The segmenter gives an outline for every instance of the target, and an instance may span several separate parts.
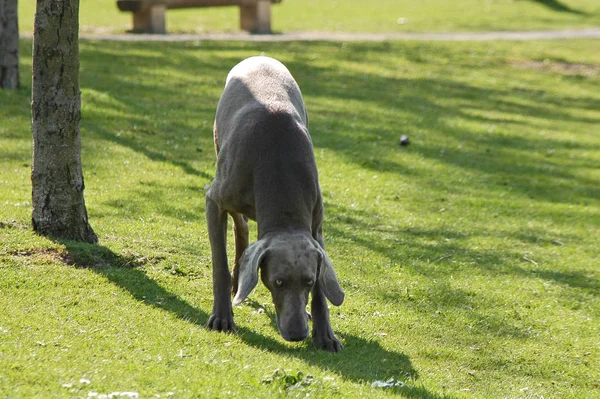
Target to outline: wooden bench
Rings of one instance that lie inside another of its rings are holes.
[[[222,6],[240,6],[240,25],[242,30],[254,33],[271,33],[270,14],[271,3],[280,3],[282,0],[117,0],[117,5],[120,11],[133,12],[133,32],[146,33],[157,33],[166,34],[165,14],[167,9]]]

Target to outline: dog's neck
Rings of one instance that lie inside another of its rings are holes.
[[[311,232],[313,223],[312,214],[319,195],[315,180],[308,180],[302,176],[309,171],[291,171],[289,167],[281,166],[278,171],[272,171],[267,178],[263,177],[263,182],[268,182],[261,191],[255,192],[256,198],[256,217],[259,238],[271,232],[285,230],[295,230]]]
[[[310,137],[305,126],[295,119],[293,115],[280,114],[266,116],[262,122],[269,122],[263,124],[259,123],[256,127],[260,132],[261,140],[255,142],[257,155],[253,163],[253,169],[256,218],[260,237],[269,232],[291,229],[311,232],[313,224],[312,215],[316,205],[320,198],[320,190],[318,182],[318,174]]]

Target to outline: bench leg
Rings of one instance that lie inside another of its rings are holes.
[[[165,17],[166,7],[163,3],[158,5],[155,5],[140,11],[135,12],[133,15],[133,31],[137,33],[147,33],[166,34],[166,26]]]
[[[240,21],[241,29],[249,32],[266,34],[271,33],[271,0],[259,0],[253,5],[240,5]]]

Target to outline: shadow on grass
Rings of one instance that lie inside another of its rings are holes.
[[[391,377],[396,381],[402,381],[406,385],[390,388],[387,392],[411,398],[434,399],[451,399],[449,395],[435,393],[418,384],[419,374],[414,368],[408,355],[383,348],[378,342],[350,334],[336,333],[344,345],[344,349],[341,353],[333,354],[312,348],[310,337],[298,348],[293,348],[282,342],[266,337],[246,328],[239,329],[241,339],[248,344],[260,349],[297,358],[305,362],[339,374],[344,378],[358,383],[371,385],[375,380],[386,381]],[[267,311],[272,327],[277,330],[274,312]]]
[[[327,233],[337,239],[349,241],[368,250],[376,252],[384,256],[394,263],[406,262],[412,271],[421,275],[446,279],[456,270],[447,262],[454,261],[461,265],[473,265],[481,271],[495,276],[501,274],[541,279],[569,287],[579,289],[593,295],[600,295],[600,280],[579,270],[563,271],[549,270],[537,264],[533,269],[520,252],[512,252],[504,250],[494,250],[472,249],[460,242],[474,236],[508,238],[538,245],[557,246],[563,245],[559,239],[527,235],[522,232],[495,231],[486,229],[471,231],[467,234],[449,229],[426,229],[389,226],[385,228],[378,227],[378,221],[390,221],[375,212],[368,212],[326,202],[329,217],[326,228]],[[559,236],[561,240],[572,241],[577,237]],[[400,294],[384,294],[387,298]],[[450,303],[454,301],[440,301]]]
[[[560,1],[556,0],[529,0],[535,3],[538,3],[545,6],[550,9],[555,10],[553,11],[572,13],[582,15],[586,15],[587,13],[571,8]]]
[[[585,152],[599,150],[580,132],[593,131],[600,121],[592,111],[600,109],[600,101],[584,91],[579,95],[553,91],[529,82],[530,74],[567,78],[551,71],[534,71],[511,75],[508,55],[492,55],[476,49],[472,55],[458,44],[408,43],[347,43],[343,46],[333,43],[239,43],[234,42],[130,43],[99,42],[83,40],[81,44],[81,84],[83,92],[82,142],[103,143],[112,150],[125,147],[155,162],[176,166],[186,174],[198,177],[199,187],[212,180],[212,124],[217,103],[229,69],[245,57],[264,51],[283,60],[296,77],[303,91],[311,120],[311,132],[315,146],[333,151],[349,163],[371,170],[414,176],[422,184],[440,191],[460,192],[465,186],[453,181],[440,181],[419,167],[409,168],[397,154],[399,150],[460,169],[472,175],[484,175],[487,185],[496,191],[512,190],[536,200],[579,204],[600,198],[599,182],[576,172],[578,168],[594,169],[596,165]],[[464,78],[464,71],[487,71],[491,77],[499,68],[507,74],[502,85],[492,85]],[[402,133],[409,133],[413,144],[400,150],[396,144]],[[543,135],[534,132],[575,129],[571,136]],[[322,57],[329,53],[333,62],[323,63],[306,56],[309,50]],[[84,156],[104,164],[105,152],[88,152]],[[596,84],[597,79],[582,76],[573,84],[582,86]],[[559,1],[537,0],[550,7],[569,8]],[[24,39],[22,53],[31,53],[30,41]],[[434,71],[428,74],[413,72],[416,68]],[[340,104],[354,101],[352,109]],[[580,124],[571,128],[563,123]],[[409,73],[394,72],[405,68]]]
[[[388,392],[412,398],[435,399],[449,399],[450,396],[433,393],[416,383],[419,377],[410,360],[405,354],[385,349],[377,342],[350,334],[339,334],[345,345],[345,351],[337,354],[332,354],[314,349],[310,345],[310,339],[298,347],[291,347],[283,342],[265,336],[247,328],[237,326],[240,339],[250,346],[276,353],[294,357],[321,368],[337,373],[343,378],[361,384],[370,384],[376,380],[387,380],[392,377],[396,380],[405,381],[407,385],[391,388]],[[104,246],[87,244],[64,240],[56,240],[67,248],[61,255],[63,262],[73,266],[87,268],[104,277],[112,283],[130,293],[133,298],[150,306],[173,313],[178,318],[203,328],[209,316],[206,312],[193,306],[174,293],[166,289],[145,274],[141,267],[161,260],[118,255]],[[274,324],[274,314],[269,316]]]
[[[134,136],[132,134],[128,137],[108,131],[98,122],[101,118],[98,117],[91,120],[87,125],[88,130],[101,139],[119,146],[126,147],[134,151],[142,154],[152,161],[167,163],[180,168],[184,172],[188,174],[206,179],[210,181],[214,177],[204,171],[194,168],[191,164],[189,159],[195,155],[194,146],[190,146],[187,150],[188,157],[185,157],[165,150],[165,143],[168,140],[163,138],[155,139],[144,138],[143,135],[155,135],[151,133],[140,133]],[[123,122],[129,126],[135,126],[134,122],[128,121]],[[129,128],[134,133],[137,129],[133,128]],[[155,145],[150,145],[153,141]]]
[[[270,339],[266,340],[261,336],[257,339],[256,334],[246,329],[242,329],[241,338],[250,345],[274,352],[284,353],[338,372],[346,378],[367,383],[376,380],[387,380],[392,377],[404,381],[416,381],[419,377],[418,372],[414,369],[407,355],[383,349],[378,342],[349,334],[337,334],[346,348],[339,354],[330,354],[310,347],[312,339],[308,339],[303,343],[301,351],[283,343]],[[272,310],[263,309],[270,321],[272,328],[277,332],[276,315]],[[248,299],[246,305],[256,309],[263,307],[257,302]],[[348,362],[347,356],[343,355],[349,351],[353,356],[361,362]]]
[[[65,263],[78,267],[87,268],[104,277],[116,285],[130,293],[133,298],[150,306],[171,312],[179,318],[191,323],[203,326],[208,318],[206,313],[194,307],[160,285],[154,280],[148,277],[140,267],[146,265],[159,262],[161,258],[145,258],[137,256],[125,256],[117,254],[104,246],[87,244],[65,240],[58,240],[58,242],[66,247],[66,251],[62,256]]]
[[[491,75],[500,67],[510,72],[505,56],[466,56],[466,50],[453,51],[449,45],[435,44],[348,43],[343,49],[335,43],[238,43],[234,42],[178,43],[98,43],[83,40],[81,44],[82,86],[84,97],[82,128],[86,140],[105,141],[110,148],[127,148],[153,161],[177,166],[186,174],[199,177],[199,187],[212,180],[212,124],[217,103],[230,68],[245,57],[263,51],[284,61],[297,79],[303,91],[311,120],[311,133],[315,147],[333,151],[349,163],[371,170],[414,176],[420,183],[439,191],[460,192],[465,187],[453,181],[440,181],[418,167],[409,168],[397,154],[401,150],[475,175],[484,174],[488,185],[496,191],[512,190],[535,200],[578,204],[599,198],[598,182],[577,173],[576,168],[595,168],[591,158],[579,155],[598,147],[578,138],[548,136],[532,133],[549,129],[547,121],[559,126],[564,123],[581,124],[581,130],[592,129],[600,120],[590,111],[600,109],[600,101],[592,96],[557,93],[534,86],[520,75],[505,79],[509,84],[493,85],[461,79],[460,70],[488,70]],[[311,48],[318,54],[332,53],[337,63],[316,63],[305,55]],[[399,68],[398,61],[406,64],[405,69],[433,68],[434,74],[389,74]],[[397,144],[400,133],[410,133],[413,144],[400,150]],[[441,65],[451,65],[458,74],[436,70]],[[593,84],[594,79],[582,77],[579,85]],[[563,3],[545,0],[548,6],[559,7]],[[341,106],[348,102],[356,102],[352,109]]]
[[[348,74],[337,79],[353,82],[364,89],[355,91],[357,101],[377,102],[380,108],[408,110],[408,127],[397,126],[398,116],[393,112],[376,115],[362,115],[359,119],[365,126],[354,126],[351,118],[336,115],[325,107],[319,108],[316,119],[324,124],[318,126],[313,137],[315,146],[331,149],[350,162],[371,170],[419,177],[419,182],[447,192],[461,192],[464,186],[452,181],[440,181],[416,168],[409,168],[397,154],[401,151],[422,156],[435,162],[443,163],[471,174],[484,174],[492,188],[499,191],[513,190],[535,200],[578,204],[598,198],[600,194],[597,181],[575,174],[573,167],[593,167],[584,157],[575,157],[571,154],[587,152],[591,147],[575,140],[563,140],[544,137],[515,135],[514,132],[530,129],[545,120],[568,121],[594,126],[600,119],[574,115],[558,104],[543,100],[544,94],[521,93],[503,89],[493,90],[443,79],[394,79],[370,75],[367,79],[358,74]],[[331,83],[325,83],[320,89],[320,96],[332,96],[347,99],[354,94],[345,92]],[[416,140],[410,147],[400,150],[397,145],[400,132],[412,133],[404,129],[413,129]],[[457,119],[482,124],[489,132],[459,128],[452,121]],[[599,109],[600,101],[581,98],[578,109]],[[319,72],[325,82],[334,82],[339,72],[323,70]],[[330,128],[324,123],[335,119],[335,125]],[[473,98],[486,98],[486,102],[472,102]],[[539,101],[523,104],[532,98],[539,97]],[[493,113],[501,115],[493,117],[487,116]],[[384,94],[368,95],[375,92]]]
[[[344,344],[344,351],[333,354],[311,348],[311,338],[298,347],[291,347],[282,341],[275,340],[264,336],[246,328],[238,328],[241,339],[248,344],[260,349],[297,358],[308,363],[337,373],[342,377],[358,383],[370,384],[375,380],[388,380],[391,376],[398,380],[415,382],[419,377],[407,355],[384,349],[378,342],[365,339],[356,335],[344,334],[338,334]],[[436,398],[441,397],[428,392],[429,396],[422,396],[426,398]]]
[[[419,184],[447,192],[460,192],[465,186],[453,181],[441,181],[417,167],[406,163],[399,153],[405,152],[412,156],[417,154],[435,162],[462,169],[466,173],[486,176],[489,187],[502,192],[513,190],[535,200],[578,204],[594,200],[600,196],[600,190],[596,180],[577,174],[575,168],[593,167],[590,157],[578,155],[599,147],[586,142],[583,134],[571,138],[538,134],[539,130],[548,129],[547,122],[552,121],[551,130],[557,130],[563,123],[582,124],[581,132],[594,128],[600,120],[596,115],[579,111],[600,109],[600,100],[591,96],[573,97],[567,93],[553,93],[533,87],[519,76],[505,80],[511,84],[493,86],[472,80],[461,80],[458,74],[445,75],[442,70],[431,76],[407,77],[386,73],[399,67],[385,64],[386,54],[397,50],[399,60],[407,64],[406,69],[412,68],[411,64],[423,64],[427,67],[443,64],[452,65],[452,69],[488,70],[491,75],[498,68],[506,69],[503,57],[487,57],[484,53],[472,59],[464,58],[448,52],[448,47],[425,43],[421,47],[392,46],[388,43],[370,44],[350,43],[344,51],[337,50],[340,60],[359,64],[381,63],[380,67],[361,73],[349,67],[313,65],[305,59],[296,58],[292,64],[312,112],[308,114],[312,119],[311,130],[315,147],[332,150],[349,162],[371,170],[418,177]],[[415,138],[413,145],[401,149],[398,145],[400,134],[408,134]],[[356,105],[351,110],[340,105],[332,107],[331,98]]]

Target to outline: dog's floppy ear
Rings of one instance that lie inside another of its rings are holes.
[[[239,271],[237,292],[233,300],[233,306],[239,305],[250,293],[254,289],[258,282],[258,270],[262,260],[266,252],[266,247],[262,239],[247,247],[239,261]]]
[[[339,283],[331,261],[325,251],[319,246],[320,255],[319,281],[326,297],[334,306],[339,306],[343,303],[345,295]]]

